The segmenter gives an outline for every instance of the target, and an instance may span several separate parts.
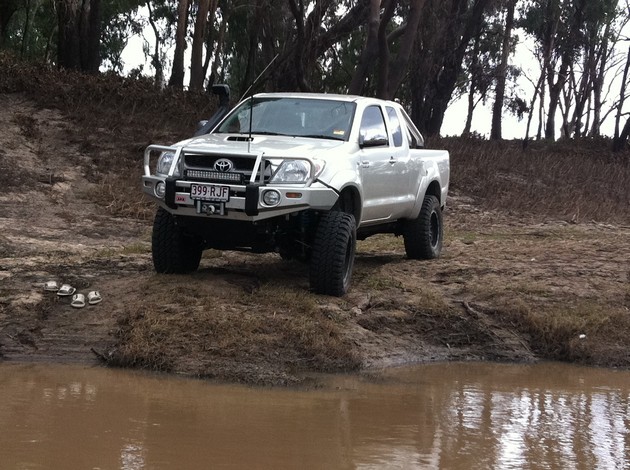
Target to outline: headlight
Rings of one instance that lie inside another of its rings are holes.
[[[305,183],[308,179],[317,177],[322,171],[324,166],[324,162],[314,160],[314,166],[312,169],[310,163],[305,160],[284,160],[280,165],[278,169],[270,180],[271,183]]]
[[[163,152],[158,159],[156,169],[156,173],[163,175],[168,175],[169,170],[173,161],[175,157],[175,154],[171,152]],[[175,168],[174,176],[179,176],[179,168]]]

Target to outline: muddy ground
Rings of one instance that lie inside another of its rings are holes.
[[[74,125],[57,110],[39,108],[22,93],[0,94],[0,276],[0,360],[105,363],[249,383],[296,383],[306,372],[366,369],[416,362],[455,360],[535,361],[542,359],[560,359],[596,365],[629,367],[630,351],[626,346],[630,312],[630,226],[553,220],[480,209],[476,201],[455,189],[451,193],[445,215],[446,236],[442,258],[428,262],[406,260],[402,240],[382,235],[359,243],[352,288],[344,298],[320,297],[308,292],[307,268],[297,262],[285,262],[277,255],[206,252],[198,272],[187,276],[159,276],[153,273],[150,252],[151,218],[111,216],[107,202],[97,198],[103,183],[102,166],[94,164],[94,147],[77,138]],[[70,300],[42,290],[44,281],[55,280],[75,286],[79,292],[100,291],[104,299],[99,305],[71,308]],[[143,156],[138,151],[138,170]]]

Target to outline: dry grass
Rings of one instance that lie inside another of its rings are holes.
[[[630,317],[627,306],[591,301],[585,301],[572,305],[551,305],[546,308],[534,307],[521,301],[494,311],[494,314],[516,326],[530,341],[531,346],[541,358],[611,367],[628,367],[630,360],[630,352],[627,347],[627,333],[630,329]]]
[[[449,150],[451,154],[451,182],[454,190],[474,197],[477,204],[488,209],[497,209],[510,213],[527,214],[539,217],[554,218],[575,222],[592,221],[630,223],[630,152],[614,154],[610,149],[610,142],[606,140],[559,141],[554,143],[542,142],[532,142],[524,151],[520,142],[494,142],[466,139],[445,139],[435,144]]]
[[[148,280],[141,290],[147,295],[130,303],[122,314],[117,335],[119,345],[111,359],[114,365],[145,368],[163,371],[186,368],[188,374],[203,377],[211,377],[256,383],[266,382],[265,375],[259,371],[272,371],[269,381],[276,384],[279,376],[289,377],[297,370],[339,371],[357,369],[359,361],[343,334],[341,325],[319,308],[316,296],[279,285],[262,285],[252,291],[215,288],[210,284],[191,290],[183,290],[177,276],[157,276]],[[259,368],[246,373],[233,371],[235,365],[225,366],[226,361],[244,361]],[[188,365],[182,366],[177,362],[186,356]]]

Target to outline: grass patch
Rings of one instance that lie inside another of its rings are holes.
[[[404,246],[402,237],[397,237],[391,234],[379,234],[371,236],[364,240],[357,241],[357,252],[373,252],[380,253],[389,252],[404,253]]]
[[[375,291],[383,291],[393,289],[402,289],[403,285],[402,281],[394,276],[377,273],[371,273],[361,278],[361,284],[362,288],[370,292]]]
[[[151,248],[150,244],[140,242],[136,243],[133,243],[129,245],[124,246],[122,250],[122,255],[135,255],[151,253]]]
[[[630,315],[628,309],[622,305],[603,304],[595,301],[583,301],[575,305],[551,303],[544,305],[531,305],[525,300],[516,298],[507,302],[497,303],[498,307],[491,309],[494,317],[500,322],[521,332],[522,338],[527,338],[532,349],[539,356],[547,359],[597,365],[627,367],[630,362],[630,353],[627,349],[627,332],[630,328]]]
[[[630,152],[612,153],[610,141],[586,139],[580,141],[532,142],[525,150],[518,141],[495,142],[454,138],[438,141],[435,145],[449,149],[451,156],[451,187],[474,198],[477,205],[487,208],[542,217],[552,217],[577,222],[589,221],[630,222],[630,188]]]
[[[321,312],[316,296],[299,290],[265,283],[249,293],[234,287],[204,287],[198,284],[195,289],[185,289],[179,276],[155,276],[146,282],[142,290],[143,296],[128,305],[119,322],[116,350],[112,365],[147,368],[152,370],[169,371],[176,367],[196,376],[226,378],[225,374],[234,374],[234,366],[231,371],[223,370],[225,360],[242,361],[258,366],[262,375],[273,369],[285,375],[295,370],[337,371],[357,369],[359,361],[350,342],[344,337],[341,325]],[[262,380],[251,367],[246,367],[242,375],[230,375],[229,379],[250,383],[258,383]]]

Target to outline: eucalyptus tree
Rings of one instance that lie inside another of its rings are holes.
[[[16,13],[21,7],[23,2],[20,0],[3,0],[0,4],[0,47],[4,45],[7,40],[8,35],[9,31],[9,25],[12,19]]]
[[[94,73],[98,72],[101,60],[99,52],[101,32],[101,0],[85,0],[81,2],[74,0],[55,0],[55,6],[57,13],[58,24],[57,41],[57,63],[60,67],[88,71]]]
[[[514,27],[514,19],[516,4],[516,0],[506,0],[504,5],[506,10],[505,21],[501,36],[501,57],[496,74],[496,80],[495,99],[492,111],[492,120],[490,138],[494,140],[498,140],[502,139],[502,122],[505,94],[506,84],[508,72],[508,62],[514,46],[513,44],[512,31]]]
[[[626,123],[620,132],[620,127],[626,96],[630,82],[630,46],[628,49],[622,76],[619,100],[617,104],[617,112],[615,118],[615,127],[613,141],[613,151],[621,151],[626,145],[630,137],[630,113],[627,113]]]
[[[349,88],[350,93],[364,93],[367,78],[370,73],[375,73],[377,84],[376,97],[392,100],[405,77],[422,15],[425,0],[410,0],[406,2],[395,0],[370,0],[366,24],[366,39],[353,76]]]
[[[367,18],[369,0],[358,0],[354,2],[344,2],[340,3],[334,0],[287,0],[293,20],[293,33],[288,31],[288,45],[282,49],[280,59],[281,83],[281,88],[286,89],[296,88],[305,91],[313,89],[313,85],[321,81],[322,57],[341,40],[355,32]]]
[[[462,66],[461,76],[453,97],[462,98],[467,92],[467,113],[462,136],[470,136],[474,112],[480,102],[485,102],[492,87],[498,54],[500,50],[500,45],[497,41],[498,35],[492,21],[495,16],[488,15],[484,20],[478,24],[473,36],[472,42],[464,58]]]
[[[556,139],[557,111],[561,106],[562,136],[567,137],[579,137],[587,134],[598,135],[602,120],[603,88],[620,32],[628,17],[618,9],[618,0],[526,0],[520,25],[534,38],[541,72],[534,91],[529,120],[531,124],[535,101],[540,96],[538,112],[541,120],[546,116],[544,126],[546,139]],[[528,125],[526,137],[530,134]],[[548,96],[548,102],[543,101]]]
[[[122,60],[122,54],[132,36],[141,36],[147,23],[142,17],[138,15],[138,8],[144,4],[144,0],[104,0],[101,4],[101,18],[102,16],[99,53],[100,57],[100,65],[108,70],[112,70],[118,73],[122,73],[125,65]]]
[[[343,88],[331,89],[332,82],[338,83],[330,66],[335,57],[340,58],[338,47],[355,34],[366,17],[368,0],[360,0],[351,2],[331,0],[255,0],[253,4],[244,0],[230,0],[225,10],[221,7],[221,17],[227,10],[227,23],[223,43],[223,59],[226,79],[233,89],[244,92],[263,69],[273,61],[260,87],[276,91],[310,91],[314,90],[345,91],[346,87],[339,83]]]
[[[630,17],[618,8],[618,0],[600,0],[587,3],[584,10],[583,22],[580,29],[579,40],[580,55],[570,68],[568,86],[565,95],[562,129],[564,137],[581,137],[586,135],[599,136],[601,123],[608,113],[603,113],[603,109],[605,100],[604,87],[609,71],[616,69],[619,62],[616,51],[616,47],[619,42],[621,32],[628,23]]]
[[[184,54],[186,46],[186,41],[188,21],[188,15],[190,0],[178,0],[177,15],[177,24],[174,54],[171,75],[168,84],[172,87],[183,89],[184,75]]]
[[[191,61],[189,89],[198,91],[203,88],[204,79],[203,68],[203,51],[207,34],[207,30],[208,16],[211,3],[213,3],[213,7],[216,8],[216,2],[213,0],[196,0],[195,5],[196,9],[191,52]]]
[[[430,136],[439,134],[441,129],[445,113],[462,72],[466,52],[491,4],[489,0],[427,0],[424,9],[412,55],[411,68],[415,71],[413,79],[409,81],[411,101],[411,117],[423,132]]]
[[[104,59],[110,68],[121,71],[120,55],[130,36],[139,32],[141,26],[135,16],[138,6],[146,0],[1,0],[0,5],[0,46],[17,52],[24,58],[43,59],[64,68],[70,68],[92,73],[97,73]]]
[[[41,0],[2,0],[0,4],[0,48],[5,48],[13,51],[23,59],[38,58],[50,59],[56,53],[56,38],[57,26],[56,15],[53,2]]]

